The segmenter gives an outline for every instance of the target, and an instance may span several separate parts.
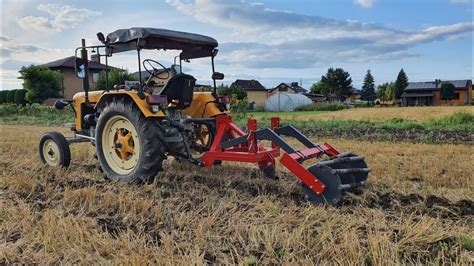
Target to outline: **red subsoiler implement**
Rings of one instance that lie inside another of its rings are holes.
[[[370,171],[363,157],[357,155],[350,152],[341,153],[326,143],[321,145],[314,143],[292,126],[286,126],[280,127],[280,121],[278,117],[271,118],[271,128],[257,129],[257,121],[249,118],[247,126],[248,133],[246,133],[233,123],[230,115],[221,115],[216,117],[216,134],[209,151],[205,152],[202,157],[202,164],[207,167],[212,167],[216,161],[230,161],[252,163],[257,163],[260,169],[270,178],[275,179],[276,158],[280,156],[280,148],[285,152],[281,157],[280,162],[302,182],[304,192],[308,200],[315,203],[335,204],[339,202],[343,191],[352,188],[364,185]],[[304,145],[305,149],[297,150],[281,137],[290,137]],[[307,160],[315,158],[321,158],[325,158],[307,168],[302,163]],[[266,147],[258,142],[262,140],[271,141],[271,147]]]

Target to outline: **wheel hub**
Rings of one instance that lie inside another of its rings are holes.
[[[46,162],[50,165],[55,166],[59,165],[59,159],[60,161],[59,154],[59,148],[55,142],[51,140],[46,140],[43,147],[43,156]]]
[[[131,156],[135,153],[134,144],[133,138],[131,132],[126,130],[127,129],[118,129],[116,133],[115,139],[115,150],[119,156],[122,160],[129,160]]]
[[[138,137],[138,134],[133,124],[126,118],[122,116],[114,116],[109,119],[104,126],[102,138],[103,146],[103,152],[108,165],[116,173],[124,175],[132,172],[137,164],[138,162],[140,151],[140,141]]]

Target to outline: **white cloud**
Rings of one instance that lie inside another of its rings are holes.
[[[100,15],[102,13],[91,10],[76,8],[70,5],[56,4],[39,4],[36,8],[40,11],[48,14],[48,17],[40,16],[26,16],[17,20],[18,24],[24,29],[32,29],[43,32],[55,31],[60,32],[66,29],[73,28],[80,24],[84,20]]]
[[[463,22],[450,25],[433,26],[420,31],[411,32],[398,30],[373,24],[354,21],[342,21],[316,16],[310,16],[284,11],[271,10],[260,4],[251,4],[241,1],[205,0],[197,0],[193,2],[185,2],[178,0],[168,0],[167,2],[183,13],[193,16],[199,21],[230,29],[230,33],[226,37],[220,47],[222,52],[220,59],[230,65],[234,64],[257,68],[305,68],[336,63],[365,62],[380,62],[412,57],[418,55],[408,51],[411,47],[424,43],[440,40],[448,40],[473,31],[474,27],[473,22]]]
[[[8,37],[4,36],[0,36],[0,42],[1,46],[0,50],[2,55],[2,59],[5,59],[9,57],[13,54],[20,53],[34,53],[43,51],[46,50],[42,48],[32,44],[19,43],[12,39]]]
[[[362,7],[367,8],[371,8],[374,4],[375,0],[354,0],[354,1],[356,4],[361,6]]]
[[[31,44],[19,42],[15,39],[4,36],[0,36],[0,51],[1,55],[0,60],[0,78],[1,76],[0,90],[5,89],[14,89],[21,88],[21,81],[17,78],[19,75],[18,70],[20,70],[22,66],[27,66],[31,64],[45,63],[51,61],[66,57],[71,55],[71,49],[44,48]]]

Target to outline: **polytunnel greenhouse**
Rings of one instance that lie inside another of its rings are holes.
[[[266,99],[265,108],[266,111],[275,112],[280,111],[284,112],[289,111],[293,111],[297,108],[303,106],[312,104],[312,100],[305,96],[301,94],[287,93],[278,93]]]

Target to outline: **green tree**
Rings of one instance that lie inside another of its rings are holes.
[[[391,83],[384,83],[378,86],[377,89],[376,93],[377,97],[378,98],[382,101],[388,101],[393,99],[393,89],[394,85],[392,81]]]
[[[363,85],[361,93],[361,100],[367,101],[367,103],[372,102],[376,99],[375,87],[374,82],[374,78],[372,75],[370,70],[368,70],[364,79]]]
[[[230,87],[222,84],[217,88],[218,90],[218,94],[221,95],[230,96],[238,100],[242,100],[247,97],[246,92],[239,86],[232,86]]]
[[[390,101],[394,99],[393,93],[394,89],[394,83],[392,82],[390,83],[389,83],[386,89],[386,98],[389,102]]]
[[[322,83],[321,88],[322,88],[321,93],[327,97],[332,100],[334,97],[339,100],[343,101],[351,95],[353,87],[352,86],[352,80],[349,73],[345,71],[341,68],[329,68],[326,74],[321,77],[320,83]]]
[[[8,91],[4,90],[0,91],[0,104],[6,103]]]
[[[324,95],[328,93],[329,91],[329,90],[326,85],[326,84],[320,81],[311,85],[310,89],[311,93],[316,94],[324,94]]]
[[[446,102],[455,98],[455,86],[451,83],[443,83],[440,88],[440,96],[441,100],[445,100],[445,102]]]
[[[398,74],[396,81],[395,81],[393,93],[394,100],[399,100],[401,97],[405,89],[408,85],[408,78],[406,74],[402,68]]]
[[[36,66],[32,65],[28,67],[24,67],[19,71],[23,80],[23,87],[26,91],[26,100],[33,103],[39,103],[43,102],[46,98],[53,98],[60,97],[63,90],[62,79],[63,81],[63,74],[57,71],[54,71],[42,66]]]
[[[15,99],[15,91],[17,90],[10,90],[8,91],[7,92],[6,103],[14,103]]]
[[[115,86],[117,85],[121,85],[125,84],[125,81],[138,81],[139,79],[131,74],[128,70],[122,69],[114,68],[108,71],[108,83],[109,89],[111,89]],[[105,71],[101,71],[99,75],[98,81],[97,81],[95,89],[98,90],[105,90],[106,88],[106,80],[107,80],[106,76],[107,76]]]
[[[377,98],[381,100],[382,101],[386,101],[387,99],[387,90],[389,86],[389,83],[384,83],[378,86],[377,87],[376,94]]]
[[[14,101],[16,104],[23,105],[26,103],[26,98],[25,100],[26,94],[26,90],[22,89],[18,90],[15,90],[14,99]]]

